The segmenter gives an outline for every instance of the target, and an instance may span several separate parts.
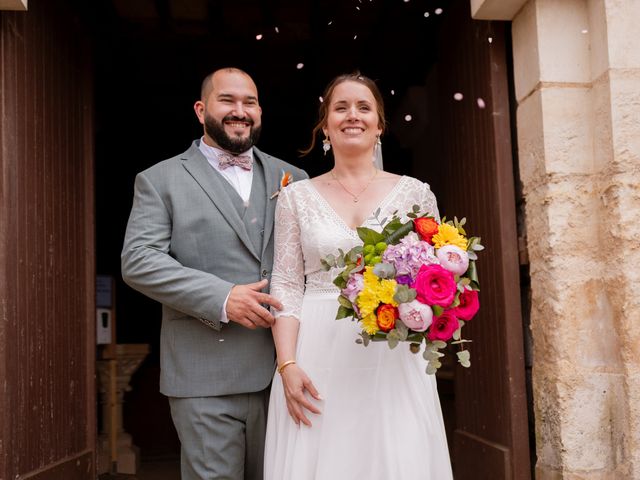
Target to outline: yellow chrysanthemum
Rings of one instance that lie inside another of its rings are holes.
[[[364,331],[370,335],[376,334],[379,330],[375,313],[371,313],[363,318],[361,321],[361,325]]]
[[[454,245],[466,251],[467,249],[467,239],[462,235],[458,231],[454,226],[444,223],[439,226],[438,231],[432,238],[432,240],[436,249],[440,248],[446,245]]]
[[[391,279],[384,279],[380,281],[378,288],[378,295],[381,303],[388,304],[393,306],[397,306],[398,304],[393,298],[396,290],[397,282]]]
[[[369,288],[365,285],[364,289],[361,291],[356,300],[360,313],[364,317],[365,317],[373,313],[378,306],[379,302],[379,298],[377,292],[375,288]]]

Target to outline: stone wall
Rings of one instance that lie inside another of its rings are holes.
[[[512,28],[520,173],[523,186],[532,290],[531,326],[534,342],[533,380],[537,454],[536,479],[640,479],[640,45],[640,0],[531,0],[514,16]]]

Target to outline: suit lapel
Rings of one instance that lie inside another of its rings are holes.
[[[272,235],[274,222],[275,204],[276,206],[277,197],[272,199],[270,198],[279,186],[279,178],[277,178],[277,174],[268,160],[268,156],[254,147],[254,153],[256,160],[261,163],[264,175],[265,183],[265,196],[264,201],[266,206],[265,210],[264,229],[263,241],[261,254],[263,255]]]
[[[236,233],[243,243],[256,259],[261,260],[250,239],[244,223],[233,204],[229,198],[222,182],[226,181],[208,162],[199,149],[195,141],[183,157],[183,166],[200,186],[224,217],[229,225]]]

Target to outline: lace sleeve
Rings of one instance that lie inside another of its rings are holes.
[[[427,183],[423,183],[423,186],[421,198],[421,205],[422,209],[428,211],[429,215],[433,215],[438,223],[441,221],[440,216],[435,195],[433,193],[430,189],[430,187]]]
[[[274,263],[271,281],[271,294],[283,303],[283,309],[279,311],[273,309],[273,313],[276,318],[282,316],[290,316],[300,320],[300,313],[304,289],[304,264],[301,241],[299,220],[296,207],[291,194],[291,188],[284,188],[279,195],[275,213],[274,236],[275,245],[274,256]]]

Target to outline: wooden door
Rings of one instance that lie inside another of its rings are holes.
[[[73,12],[63,1],[53,0],[29,2],[28,12],[0,12],[0,245],[0,377],[2,384],[0,395],[0,479],[78,480],[95,478],[95,346],[93,185],[91,75],[88,65],[87,39],[79,33]]]
[[[516,225],[512,144],[511,140],[505,24],[471,20],[468,1],[453,1],[444,19],[439,40],[437,64],[428,81],[429,98],[435,118],[431,118],[430,149],[423,154],[428,160],[416,168],[432,185],[438,197],[442,216],[467,216],[470,234],[481,236],[486,249],[478,262],[481,290],[481,311],[465,328],[464,336],[471,339],[471,369],[456,367],[454,371],[455,417],[451,444],[456,480],[509,479],[525,480],[530,476],[525,376]]]

